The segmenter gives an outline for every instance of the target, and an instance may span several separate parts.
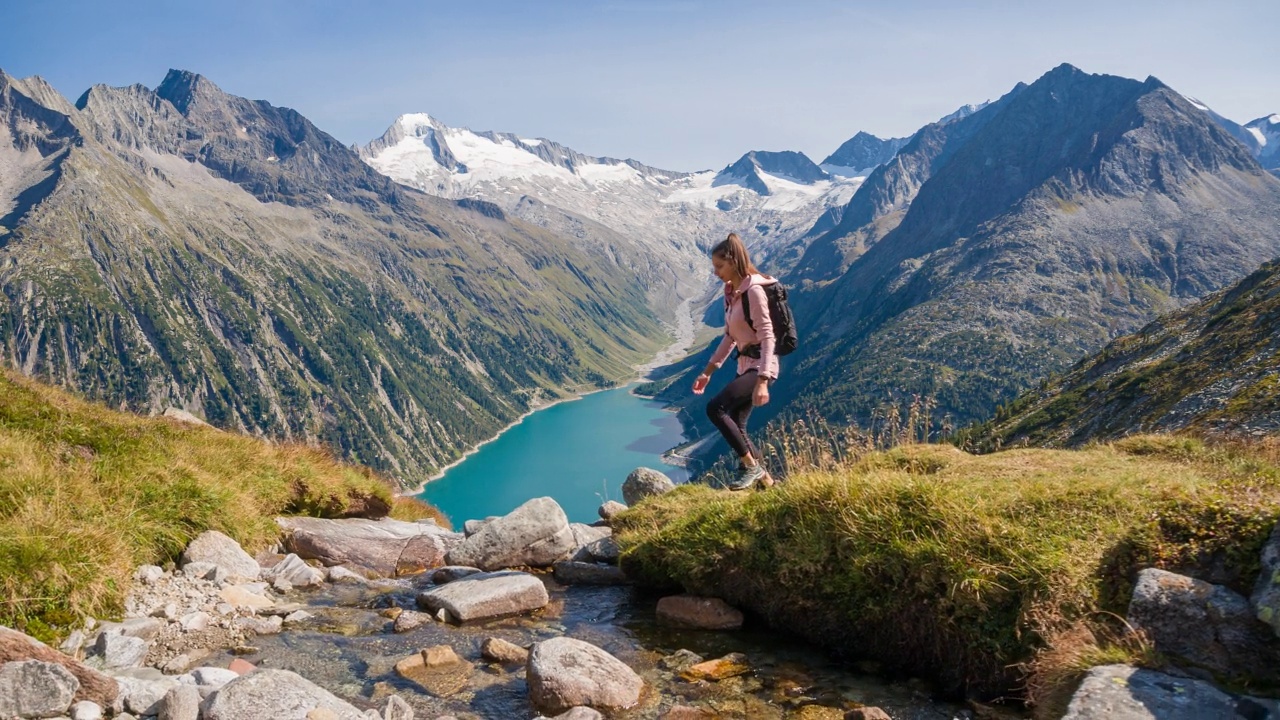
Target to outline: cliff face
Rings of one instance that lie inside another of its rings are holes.
[[[658,254],[619,242],[607,247],[553,234],[475,203],[465,206],[398,186],[294,111],[228,95],[200,76],[175,71],[157,89],[93,87],[73,108],[36,79],[0,78],[0,277],[0,343],[9,362],[24,372],[123,407],[154,412],[177,405],[217,425],[271,437],[329,442],[347,456],[414,482],[421,479],[547,397],[616,380],[663,342],[647,299],[676,281]]]

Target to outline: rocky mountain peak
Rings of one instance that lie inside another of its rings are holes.
[[[735,178],[743,181],[745,186],[761,195],[769,195],[771,191],[759,174],[763,173],[806,185],[830,179],[830,175],[824,171],[803,153],[792,151],[773,152],[769,151],[752,151],[745,154],[737,161],[721,171],[720,176],[727,178]]]
[[[221,89],[202,75],[183,70],[170,69],[166,76],[155,91],[157,95],[173,104],[182,114],[187,115],[193,105],[203,99],[213,100],[228,97]]]
[[[865,171],[886,163],[909,141],[910,137],[883,139],[860,130],[852,138],[841,145],[837,150],[822,161],[821,165],[825,168],[847,168],[851,171]]]

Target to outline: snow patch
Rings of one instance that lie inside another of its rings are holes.
[[[1244,127],[1256,139],[1260,146],[1266,146],[1268,138],[1262,131],[1254,127]]]
[[[853,179],[865,179],[875,168],[855,168],[830,164],[824,164],[820,166],[822,170],[830,175]]]
[[[1280,114],[1273,114],[1268,118],[1269,124],[1280,124]]]

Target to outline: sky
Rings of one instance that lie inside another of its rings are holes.
[[[549,138],[590,155],[630,158],[668,170],[720,169],[750,150],[799,150],[819,162],[859,130],[883,137],[905,136],[963,105],[990,100],[1066,61],[1088,72],[1144,79],[1150,74],[1239,123],[1280,111],[1279,3],[1248,0],[1197,2],[1133,0],[1030,2],[763,0],[638,0],[471,2],[292,0],[125,0],[0,0],[0,69],[19,77],[40,75],[73,101],[93,84],[157,86],[171,67],[200,73],[230,93],[294,108],[345,144],[365,143],[381,135],[400,113],[427,112],[447,125]]]

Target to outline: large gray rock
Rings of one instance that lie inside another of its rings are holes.
[[[567,556],[576,549],[574,534],[561,507],[550,496],[529,500],[507,515],[490,521],[448,553],[448,564],[472,566],[488,571],[520,566],[545,567]]]
[[[256,560],[245,552],[237,542],[223,533],[213,530],[209,530],[196,537],[188,546],[181,556],[181,565],[185,566],[190,563],[203,562],[210,563],[222,569],[230,576],[253,580],[257,579],[260,568]]]
[[[329,711],[335,720],[368,720],[364,713],[298,674],[282,670],[260,669],[230,682],[209,696],[203,707],[204,720],[246,720],[250,718],[270,718],[274,720],[307,720],[309,712],[318,708]]]
[[[282,580],[294,587],[305,587],[319,585],[325,581],[326,573],[309,565],[296,554],[290,553],[283,559],[271,567],[262,570],[261,577],[265,581],[274,583]]]
[[[629,707],[638,702],[644,681],[628,666],[602,649],[582,641],[566,637],[559,637],[537,643],[532,647],[527,665],[527,680],[531,699],[538,708],[552,712],[560,712],[578,706],[617,708]]]
[[[63,654],[24,634],[6,627],[0,626],[0,665],[7,663],[28,660],[36,660],[60,664],[78,679],[80,686],[75,698],[76,701],[91,701],[103,707],[110,707],[117,698],[119,689],[117,684],[113,679],[102,674],[71,657]]]
[[[1062,720],[1200,720],[1274,717],[1265,702],[1231,696],[1203,681],[1176,677],[1150,670],[1123,665],[1092,667],[1073,696]]]
[[[1269,628],[1254,617],[1248,601],[1242,596],[1227,588],[1158,569],[1146,569],[1139,574],[1128,612],[1128,623],[1145,632],[1159,651],[1185,664],[1200,667],[1222,675],[1248,676],[1273,668],[1278,660]]]
[[[134,668],[117,671],[113,675],[120,687],[120,696],[117,702],[117,707],[121,707],[131,713],[143,716],[158,714],[163,699],[172,688],[180,684],[176,677],[166,676],[159,671],[152,668]]]
[[[158,715],[160,720],[198,720],[199,715],[200,693],[196,686],[182,684],[171,688],[166,694],[160,703]]]
[[[86,662],[103,670],[110,670],[132,668],[140,666],[143,662],[150,648],[150,644],[142,638],[111,633],[102,633],[98,637],[95,647],[96,656],[91,658]]]
[[[1263,548],[1261,556],[1261,567],[1255,587],[1250,599],[1254,613],[1257,618],[1271,627],[1274,634],[1280,637],[1280,523],[1278,523]]]
[[[68,711],[79,688],[79,681],[65,668],[58,664],[36,660],[28,660],[0,665],[0,718],[49,718],[63,715]]]
[[[609,500],[602,504],[598,509],[598,513],[601,518],[606,521],[610,521],[618,514],[628,509],[627,506],[617,501]]]
[[[593,561],[614,564],[618,564],[620,557],[620,548],[614,537],[604,537],[585,546],[579,554],[589,556]],[[582,558],[575,556],[575,560]]]
[[[536,577],[527,573],[514,571],[499,572],[475,574],[423,592],[418,595],[417,602],[433,612],[443,609],[453,618],[462,622],[518,614],[544,607],[550,601],[545,585]]]
[[[149,642],[154,640],[164,628],[165,622],[157,618],[147,617],[149,618],[130,618],[118,623],[107,621],[102,622],[99,629],[99,634],[106,634],[126,636],[139,638]]]
[[[334,520],[304,517],[280,517],[276,522],[285,531],[285,548],[304,559],[315,559],[327,566],[350,564],[384,577],[421,572],[444,564],[444,555],[461,540],[462,536],[430,524],[404,522],[386,518],[380,520],[358,519]]]
[[[645,467],[639,467],[632,471],[623,483],[622,492],[627,506],[633,506],[645,498],[665,493],[675,488],[675,484],[664,473]]]

